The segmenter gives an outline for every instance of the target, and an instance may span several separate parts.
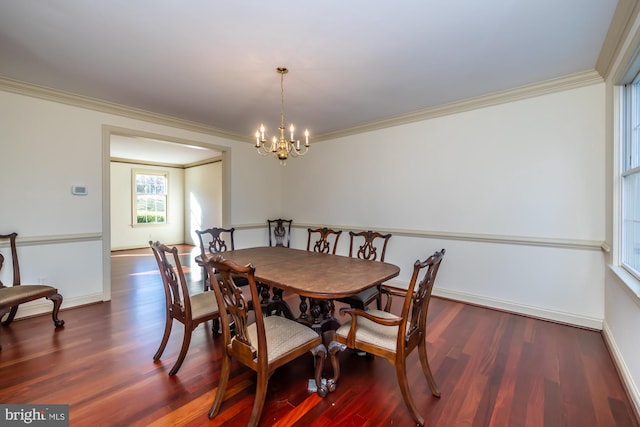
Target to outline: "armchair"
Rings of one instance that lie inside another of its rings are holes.
[[[64,321],[58,318],[58,313],[64,298],[55,287],[47,285],[26,285],[21,283],[19,263],[16,244],[17,232],[5,235],[0,235],[0,242],[9,241],[12,265],[12,271],[13,279],[12,286],[5,286],[0,280],[0,321],[3,327],[8,327],[14,319],[20,304],[44,298],[53,301],[52,319],[55,327],[58,328],[64,326]],[[0,270],[1,272],[5,258],[0,252]],[[8,312],[8,315],[4,321],[1,320]]]
[[[350,348],[360,350],[387,359],[395,368],[397,378],[404,401],[414,420],[420,425],[424,425],[424,418],[420,415],[411,395],[407,378],[406,361],[411,352],[417,347],[423,373],[433,396],[440,397],[440,391],[432,374],[427,357],[426,340],[426,327],[427,313],[433,287],[445,250],[441,249],[421,263],[418,259],[414,264],[413,272],[407,291],[402,291],[382,288],[389,297],[384,311],[378,310],[365,311],[353,308],[342,308],[341,314],[348,314],[352,318],[338,328],[334,337],[335,342]],[[392,295],[402,296],[404,301],[400,315],[390,313]],[[419,274],[426,269],[423,279],[417,284]]]

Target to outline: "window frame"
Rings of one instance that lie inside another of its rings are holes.
[[[164,226],[169,224],[169,172],[167,171],[154,170],[132,169],[131,194],[132,194],[131,213],[131,222],[133,227],[146,226]],[[145,196],[156,196],[161,195],[164,199],[164,222],[138,222],[138,197]],[[164,177],[164,192],[160,194],[149,193],[143,194],[138,194],[137,180],[140,175],[147,176]]]

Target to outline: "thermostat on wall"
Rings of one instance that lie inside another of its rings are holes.
[[[87,195],[88,193],[88,188],[85,186],[72,186],[72,188],[71,190],[73,195]]]

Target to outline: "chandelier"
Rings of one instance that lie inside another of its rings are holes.
[[[283,85],[284,75],[288,73],[288,69],[284,67],[279,67],[275,70],[280,74],[281,96],[281,122],[279,128],[280,134],[278,139],[275,135],[269,143],[265,137],[265,129],[263,124],[255,134],[256,140],[256,148],[259,154],[263,155],[267,155],[271,154],[279,159],[281,164],[285,164],[289,156],[294,157],[304,155],[308,151],[309,145],[309,131],[305,129],[304,135],[306,139],[302,147],[300,140],[294,139],[294,127],[292,123],[289,128],[290,138],[286,139],[285,132],[286,130],[284,116],[284,92]]]

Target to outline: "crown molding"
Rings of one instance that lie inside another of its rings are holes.
[[[207,134],[219,137],[244,142],[248,141],[246,136],[194,122],[118,104],[53,89],[0,76],[0,90],[38,98],[101,112],[173,127],[185,130]]]
[[[512,89],[493,93],[435,107],[420,110],[372,122],[364,123],[353,127],[314,136],[314,141],[318,142],[411,123],[469,111],[482,108],[596,84],[604,81],[601,75],[594,69]],[[98,111],[202,133],[247,143],[254,143],[245,136],[189,121],[125,106],[18,81],[0,76],[0,90],[11,92]]]
[[[315,136],[314,141],[333,139],[352,135],[431,119],[443,116],[455,114],[492,106],[582,87],[605,82],[598,72],[594,70],[590,70],[565,76],[494,93],[417,111],[355,126],[350,128]]]
[[[612,71],[614,64],[614,58],[616,58],[621,50],[625,39],[630,32],[640,10],[639,0],[619,0],[601,50],[597,60],[595,68],[606,80]]]

